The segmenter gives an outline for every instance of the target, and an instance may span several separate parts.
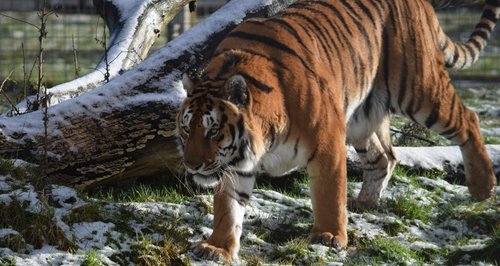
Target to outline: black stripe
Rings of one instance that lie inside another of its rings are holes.
[[[486,10],[484,10],[482,15],[481,17],[482,19],[486,19],[492,21],[494,23],[498,22],[497,21],[496,14],[492,11],[494,10],[488,9]]]
[[[248,201],[250,199],[250,195],[244,192],[242,192],[235,190],[235,191],[241,199],[246,200],[244,201]]]
[[[484,31],[480,30],[476,31],[475,31],[471,34],[471,38],[478,37],[484,40],[487,40],[489,37],[489,33],[490,35],[489,31],[488,33]]]
[[[286,45],[272,38],[265,36],[250,33],[238,31],[234,31],[230,33],[229,33],[226,38],[232,38],[230,37],[243,39],[245,40],[258,42],[271,46],[288,54],[293,56],[300,60],[303,66],[313,73],[315,72],[310,67],[293,49],[291,49]]]
[[[451,140],[459,135],[460,131],[459,131],[456,129],[454,129],[453,132],[448,133],[450,134],[443,134],[443,136],[449,140]]]
[[[364,148],[356,148],[355,146],[355,151],[359,154],[363,154],[368,152],[368,150]]]
[[[305,50],[309,50],[305,44],[303,43],[302,38],[295,29],[294,27],[284,20],[279,18],[271,18],[266,21],[270,22],[275,23],[282,27],[284,29],[295,38],[293,39],[298,42]]]
[[[265,36],[245,32],[237,31],[233,31],[227,35],[228,38],[232,37],[252,41],[260,42],[273,47],[296,57],[297,57],[302,60],[296,52],[288,47],[288,46],[272,38]]]
[[[383,175],[377,176],[374,178],[370,179],[371,182],[376,181],[374,182],[379,181],[385,179],[385,178],[387,175],[387,173],[388,175],[387,170]],[[378,170],[377,168],[376,170]]]
[[[386,108],[388,109],[391,107],[392,103],[391,94],[391,90],[389,84],[389,76],[390,78],[389,69],[389,48],[388,41],[387,30],[384,26],[382,35],[383,37],[383,59],[384,79],[388,96],[386,104]]]
[[[308,159],[307,162],[308,164],[315,158],[318,148],[316,147],[314,151]]]
[[[373,90],[369,93],[368,97],[365,100],[365,102],[363,106],[363,110],[367,119],[369,119],[369,116],[372,109],[372,99],[374,94]]]
[[[238,139],[241,139],[243,135],[244,129],[244,123],[243,118],[241,115],[237,122],[238,132]]]
[[[375,160],[371,161],[367,161],[367,164],[371,165],[375,165],[383,158],[384,154],[382,152]]]
[[[472,138],[471,136],[472,134],[471,130],[468,130],[467,133],[468,135],[466,140],[460,144],[459,145],[460,147],[464,147]]]
[[[468,54],[471,58],[470,60],[466,60],[471,63],[472,63],[476,57],[477,56],[477,52],[473,47],[469,45],[465,45],[466,50],[467,48]]]
[[[371,21],[375,24],[376,19],[375,18],[373,14],[371,13],[370,9],[361,2],[358,2],[356,3],[359,7],[365,14],[366,15],[368,16]]]
[[[328,57],[328,61],[332,63],[333,59],[331,55],[331,51],[333,50],[329,43],[327,41],[327,37],[324,32],[318,25],[315,21],[301,13],[295,12],[290,12],[286,14],[288,15],[286,16],[292,16],[300,18],[308,22],[302,26],[311,25],[314,29],[313,33],[314,32],[320,35],[320,44],[323,50],[325,55]],[[326,31],[331,43],[335,43],[334,42],[332,38],[329,34],[328,30],[326,30]],[[319,12],[311,8],[306,8],[312,12],[316,13]]]
[[[264,92],[268,93],[272,91],[272,88],[261,82],[257,80],[253,77],[243,72],[238,72],[238,74],[244,77],[246,81],[250,82],[252,84],[258,89]]]
[[[433,104],[432,109],[429,115],[425,121],[425,126],[430,129],[438,120],[439,116],[440,106],[441,106],[440,102],[436,102],[438,103]]]
[[[215,55],[213,56],[215,57],[220,54],[229,51],[234,51],[236,50],[242,52],[247,53],[254,56],[258,56],[263,58],[274,64],[278,65],[283,68],[288,68],[286,65],[281,62],[276,60],[276,58],[271,57],[267,55],[251,49],[247,48],[240,48],[236,49],[232,48],[228,48],[220,51]]]
[[[216,76],[215,79],[219,79],[221,75],[225,75],[226,74],[230,71],[230,69],[235,67],[235,65],[241,61],[241,57],[238,55],[232,54],[227,56],[229,56],[229,58],[226,58],[224,63],[223,64],[220,68],[219,71]]]
[[[490,24],[483,22],[478,22],[480,23],[476,24],[475,28],[476,30],[478,29],[482,29],[487,31],[490,32],[493,30],[491,26],[490,25]]]
[[[382,4],[381,2],[377,0],[378,1],[368,0],[367,2],[371,3],[371,4],[375,9],[378,15],[379,19],[382,19],[383,17],[383,12],[382,7],[381,7],[377,5]],[[361,2],[357,3],[361,6],[362,3]]]
[[[236,139],[235,132],[235,128],[233,124],[229,124],[228,127],[229,127],[230,135],[231,137],[232,135],[232,141],[231,145],[232,144],[234,143]]]
[[[300,138],[297,138],[297,139],[294,146],[294,153],[293,158],[297,158],[296,157],[298,153],[298,146]]]
[[[461,48],[462,47],[457,45],[456,44],[454,53],[453,58],[451,63],[450,61],[450,65],[454,67],[457,62],[460,56],[459,55],[459,51]]]
[[[235,171],[238,176],[240,177],[249,178],[253,178],[255,176],[253,172],[249,172]]]
[[[369,37],[370,36],[366,30],[363,24],[361,24],[360,19],[357,13],[354,9],[350,4],[350,0],[341,0],[346,8],[352,12],[347,12],[356,26],[358,30],[362,35],[367,46],[368,54],[368,66],[372,65],[374,60],[373,59],[372,46]],[[364,75],[363,74],[362,82],[361,86],[364,87],[365,85],[365,79],[368,78]],[[364,69],[364,66],[362,66],[362,69]],[[376,47],[377,49],[378,51],[378,47]]]
[[[470,43],[477,49],[477,53],[478,52],[482,50],[482,46],[481,45],[475,38],[471,38],[470,40],[469,38],[469,43]]]
[[[323,6],[329,9],[334,13],[336,18],[342,23],[343,27],[349,34],[350,35],[352,35],[352,32],[349,27],[344,17],[343,18],[343,13],[339,11],[336,7],[328,3],[320,1],[315,1],[317,2],[313,2],[313,4],[318,4]]]
[[[457,94],[455,93],[454,92],[451,101],[451,106],[449,110],[449,115],[446,125],[445,123],[445,128],[448,128],[453,120],[454,111],[457,99]]]

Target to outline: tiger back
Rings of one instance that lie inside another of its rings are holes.
[[[451,41],[442,30],[431,5],[425,1],[326,0],[322,1],[299,1],[271,18],[247,20],[234,29],[220,44],[200,79],[186,85],[187,97],[181,106],[178,118],[178,135],[187,175],[200,185],[217,188],[214,198],[214,230],[210,238],[195,245],[194,252],[203,257],[231,260],[237,257],[245,207],[251,195],[256,176],[260,173],[279,175],[298,169],[306,169],[310,179],[314,223],[309,236],[310,242],[343,247],[347,246],[346,173],[346,141],[353,145],[359,156],[363,167],[363,184],[355,204],[362,209],[375,207],[392,174],[397,159],[390,142],[389,114],[396,113],[437,132],[460,146],[464,161],[467,185],[473,198],[481,200],[493,196],[496,179],[479,131],[477,115],[464,106],[451,84],[447,68],[465,68],[473,64],[486,45],[500,13],[500,0],[488,0],[480,20],[467,42],[460,44]]]

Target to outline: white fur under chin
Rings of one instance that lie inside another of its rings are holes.
[[[193,181],[198,185],[202,187],[208,188],[212,188],[216,186],[220,183],[220,180],[215,177],[211,176],[203,176],[194,174]]]

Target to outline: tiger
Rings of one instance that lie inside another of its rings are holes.
[[[351,144],[359,156],[363,172],[362,188],[354,202],[358,208],[376,208],[396,164],[396,156],[390,142],[390,114],[399,114],[438,133],[459,146],[464,160],[467,186],[473,199],[483,200],[493,196],[496,183],[494,171],[479,130],[477,115],[466,107],[456,93],[449,77],[447,68],[462,69],[471,66],[485,47],[500,14],[500,0],[486,0],[480,20],[466,42],[453,42],[442,29],[431,5],[426,0],[320,0],[295,1],[287,8],[268,18],[250,18],[234,28],[218,45],[202,74],[192,79],[184,78],[186,97],[180,105],[176,124],[180,150],[187,177],[200,186],[214,189],[213,231],[208,239],[194,244],[192,250],[195,255],[207,259],[234,261],[238,259],[245,208],[251,197],[256,178],[263,173],[272,176],[281,176],[295,170],[305,170],[309,178],[313,223],[308,239],[313,242],[341,249],[347,247],[347,193],[346,147]]]

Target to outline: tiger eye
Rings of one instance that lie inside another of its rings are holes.
[[[214,127],[209,130],[211,131],[209,131],[207,136],[211,138],[213,138],[217,137],[217,136],[219,133],[219,129]]]

